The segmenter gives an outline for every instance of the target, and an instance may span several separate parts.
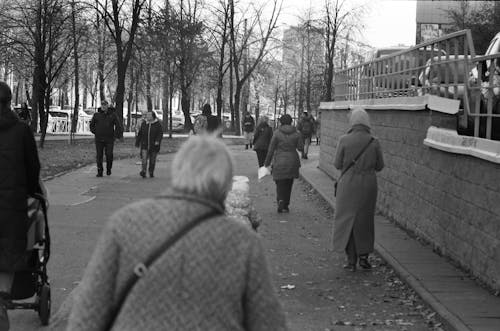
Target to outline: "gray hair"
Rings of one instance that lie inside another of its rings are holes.
[[[172,163],[171,171],[173,187],[185,193],[191,194],[223,204],[232,185],[233,169],[233,162],[228,149],[222,140],[213,135],[194,135],[187,140],[176,154]]]
[[[371,128],[370,120],[368,114],[364,109],[360,107],[355,107],[349,114],[349,122],[351,126],[351,127],[355,125],[363,125],[369,127],[367,128]]]

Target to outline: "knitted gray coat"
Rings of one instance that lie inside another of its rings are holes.
[[[199,330],[236,331],[241,330],[278,331],[287,329],[283,312],[272,286],[263,247],[257,235],[250,229],[224,216],[217,216],[195,227],[160,257],[157,261],[137,283],[124,303],[112,330]],[[125,207],[113,214],[101,236],[94,253],[86,269],[69,321],[68,330],[103,330],[110,319],[113,307],[127,280],[132,274],[134,266],[145,260],[149,254],[188,222],[217,206],[210,202],[169,190],[165,198],[144,200]]]

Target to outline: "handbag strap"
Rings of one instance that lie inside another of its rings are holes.
[[[129,279],[116,302],[114,310],[110,319],[107,324],[106,330],[110,330],[121,310],[123,304],[131,291],[140,278],[144,276],[148,271],[149,267],[163,255],[166,251],[191,230],[201,223],[221,214],[220,210],[212,209],[210,212],[200,215],[192,221],[188,223],[166,241],[158,248],[151,253],[142,263],[138,263],[134,268],[134,273]]]
[[[337,180],[337,182],[340,181],[340,180],[345,173],[353,166],[354,166],[363,153],[364,153],[369,146],[374,140],[373,136],[369,141],[364,147],[358,154],[351,162],[347,167],[342,173]]]

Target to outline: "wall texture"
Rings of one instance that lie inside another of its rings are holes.
[[[383,149],[386,167],[379,175],[379,194],[377,207],[381,213],[429,242],[444,255],[453,259],[496,290],[500,288],[500,165],[469,156],[454,154],[430,148],[423,144],[428,127],[432,125],[445,128],[454,128],[455,122],[453,116],[431,111],[376,110],[369,112],[374,134],[380,141]],[[339,175],[332,165],[339,137],[348,131],[347,110],[322,110],[322,139],[320,159],[320,168],[335,178]]]

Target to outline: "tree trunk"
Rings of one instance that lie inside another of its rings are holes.
[[[134,97],[133,93],[134,91],[134,71],[133,66],[130,67],[129,86],[127,102],[127,132],[131,132],[131,120],[132,104]]]
[[[117,76],[117,86],[115,96],[115,104],[116,114],[118,117],[119,122],[120,120],[121,125],[123,125],[123,108],[125,93],[125,86],[126,72],[127,66],[123,64],[119,64],[117,70],[118,75]]]
[[[185,128],[188,128],[189,131],[193,129],[192,123],[190,117],[190,101],[191,103],[190,97],[190,93],[189,88],[183,85],[181,87],[181,105],[182,109],[185,119]]]
[[[236,135],[241,135],[240,114],[240,108],[241,94],[243,86],[237,82],[236,83],[236,87],[234,97],[234,110],[235,132]]]
[[[231,116],[231,131],[235,131],[235,114],[233,94],[234,89],[233,68],[233,57],[231,54],[230,68],[229,89],[229,100]]]
[[[75,0],[73,0],[71,4],[72,8],[72,26],[73,44],[74,66],[74,72],[75,76],[74,81],[74,91],[75,95],[73,115],[71,126],[71,133],[76,133],[77,129],[79,110],[79,66],[78,45],[78,41],[76,33],[76,17]],[[73,141],[71,138],[71,144]]]
[[[96,9],[97,36],[98,57],[97,66],[99,86],[99,93],[101,101],[106,100],[105,91],[105,81],[104,77],[105,59],[105,49],[104,44],[105,46],[105,41],[104,24],[101,23],[101,17],[99,11]],[[96,8],[99,8],[97,4],[98,0],[96,0]]]

